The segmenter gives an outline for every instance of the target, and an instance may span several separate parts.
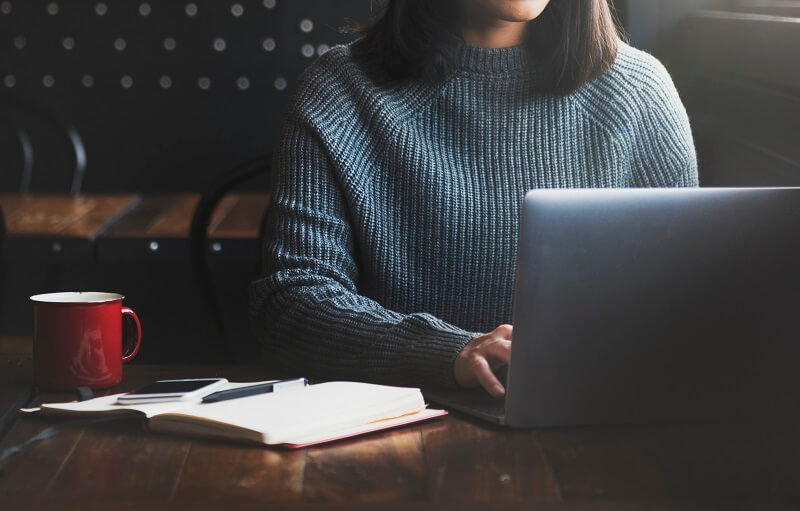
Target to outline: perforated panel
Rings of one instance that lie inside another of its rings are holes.
[[[124,0],[1,0],[0,5],[0,190],[60,191],[187,191],[200,189],[216,174],[241,161],[271,150],[287,99],[298,74],[331,45],[348,40],[338,30],[350,20],[364,21],[369,16],[370,0],[196,0],[192,1],[154,0],[143,2]]]

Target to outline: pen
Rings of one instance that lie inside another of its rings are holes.
[[[243,387],[218,391],[204,397],[201,402],[204,403],[210,403],[239,398],[255,395],[274,392],[291,388],[308,386],[308,382],[306,378],[296,378],[294,379],[282,380]]]

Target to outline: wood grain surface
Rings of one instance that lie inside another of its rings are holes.
[[[48,194],[36,195],[0,194],[0,204],[5,216],[7,232],[7,257],[12,260],[32,258],[50,262],[97,262],[106,263],[123,262],[186,261],[189,256],[188,242],[192,217],[199,198],[199,194],[181,193],[140,197],[132,194],[77,196]],[[208,227],[209,253],[233,262],[243,258],[249,263],[257,256],[260,225],[269,202],[269,195],[265,193],[240,193],[225,195],[217,206]]]
[[[0,194],[0,204],[5,215],[7,234],[9,238],[24,236],[51,236],[91,238],[97,235],[103,227],[113,221],[135,203],[137,196],[132,194],[79,196],[63,195],[34,195]]]
[[[285,509],[581,509],[790,509],[800,503],[800,444],[795,435],[797,423],[731,424],[674,424],[539,430],[506,430],[453,414],[443,419],[311,448],[290,450],[147,433],[137,420],[84,426],[57,434],[0,464],[0,498],[4,509],[185,509],[254,508]],[[162,366],[128,365],[121,386],[106,392],[119,392],[158,378],[216,376],[243,381],[265,379],[269,376],[259,366]],[[0,401],[5,405],[12,394],[30,381],[29,355],[0,355]],[[0,448],[18,444],[58,421],[22,416],[1,444]],[[44,394],[38,400],[70,400],[70,394]]]

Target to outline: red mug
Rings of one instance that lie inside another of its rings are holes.
[[[106,388],[118,384],[122,378],[122,363],[131,360],[139,350],[141,343],[141,327],[138,317],[130,308],[122,306],[123,295],[103,292],[58,292],[31,296],[34,309],[33,341],[34,383],[44,389],[63,390],[84,386],[95,388]],[[123,320],[128,321],[133,331],[130,339],[123,343]]]

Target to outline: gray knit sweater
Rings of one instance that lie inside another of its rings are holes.
[[[437,85],[415,81],[391,86],[379,85],[369,79],[346,46],[332,48],[304,73],[290,105],[274,160],[273,203],[269,211],[265,271],[250,287],[251,318],[272,362],[309,376],[411,385],[454,386],[453,365],[457,353],[472,337],[513,321],[511,316],[519,213],[525,191],[535,188],[576,187],[664,187],[697,185],[696,159],[688,118],[667,71],[654,57],[623,44],[613,69],[565,98],[534,95],[536,77],[523,48],[483,49],[464,46],[459,52],[454,73]]]

